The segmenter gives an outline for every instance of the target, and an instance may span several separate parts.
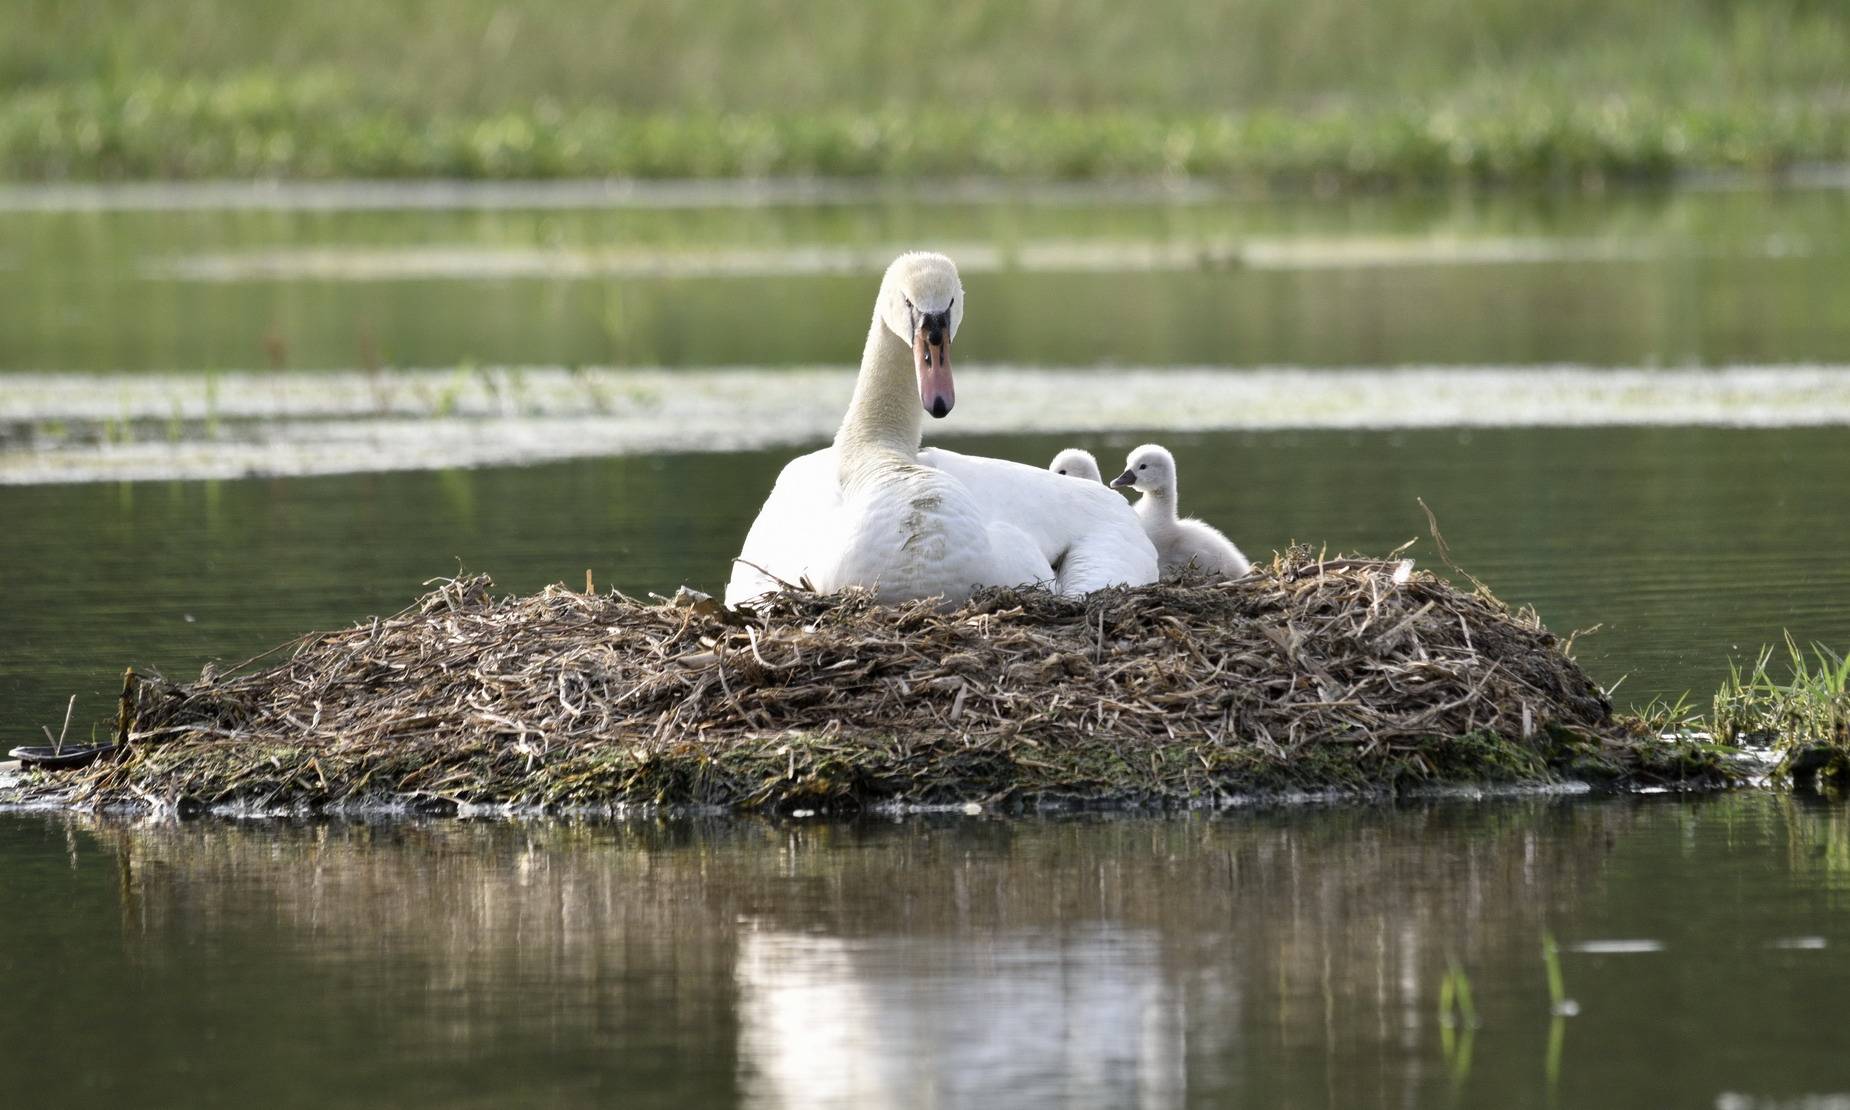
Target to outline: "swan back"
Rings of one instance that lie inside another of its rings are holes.
[[[1102,484],[1081,481],[1023,464],[929,447],[920,453],[919,460],[954,477],[976,493],[986,517],[1010,523],[1032,539],[1042,557],[1055,569],[1054,588],[1063,594],[1077,594],[1115,584],[1143,584],[1157,580],[1157,556],[1135,513],[1125,501]]]

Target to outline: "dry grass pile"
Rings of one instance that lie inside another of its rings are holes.
[[[953,612],[922,603],[882,608],[863,595],[781,594],[750,612],[731,612],[697,594],[654,603],[552,587],[536,595],[495,599],[486,577],[448,580],[407,610],[341,631],[310,635],[244,667],[183,684],[130,674],[117,727],[128,754],[76,772],[33,774],[24,793],[82,804],[318,806],[384,800],[565,806],[633,803],[840,809],[878,800],[1032,802],[1058,798],[1172,803],[1293,789],[1391,789],[1421,782],[1548,781],[1562,775],[1620,783],[1707,778],[1726,773],[1682,747],[1631,734],[1615,723],[1608,700],[1534,616],[1424,572],[1395,576],[1394,564],[1355,560],[1326,565],[1298,550],[1234,583],[1182,582],[1062,599],[1040,591],[989,589]]]

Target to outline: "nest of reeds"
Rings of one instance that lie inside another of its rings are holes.
[[[1320,560],[1299,549],[1237,581],[1191,580],[1063,598],[1039,590],[989,589],[951,611],[927,602],[881,607],[865,595],[787,591],[741,611],[692,592],[651,602],[553,587],[532,596],[497,598],[487,577],[447,579],[408,609],[336,632],[312,634],[241,667],[182,684],[130,672],[116,729],[125,755],[79,771],[28,775],[22,793],[82,805],[313,807],[406,800],[441,808],[466,803],[559,807],[641,805],[843,809],[880,801],[926,804],[1066,800],[1185,803],[1297,790],[1388,790],[1429,783],[1546,782],[1562,777],[1628,784],[1715,776],[1719,768],[1615,724],[1609,700],[1532,613],[1387,561]]]

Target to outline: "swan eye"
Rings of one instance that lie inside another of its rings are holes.
[[[1138,470],[1148,470],[1148,463],[1138,464]]]

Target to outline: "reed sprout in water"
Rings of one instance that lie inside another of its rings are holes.
[[[1774,646],[1763,647],[1750,669],[1731,662],[1729,676],[1714,698],[1711,724],[1717,736],[1730,743],[1761,741],[1770,743],[1781,758],[1775,773],[1798,780],[1818,773],[1835,780],[1850,779],[1850,657],[1815,643],[1803,650],[1789,633],[1784,638],[1783,658]]]
[[[1636,706],[1630,712],[1631,718],[1636,721],[1641,729],[1656,735],[1683,735],[1702,730],[1706,724],[1701,707],[1686,690],[1675,698],[1655,697],[1642,706]]]

